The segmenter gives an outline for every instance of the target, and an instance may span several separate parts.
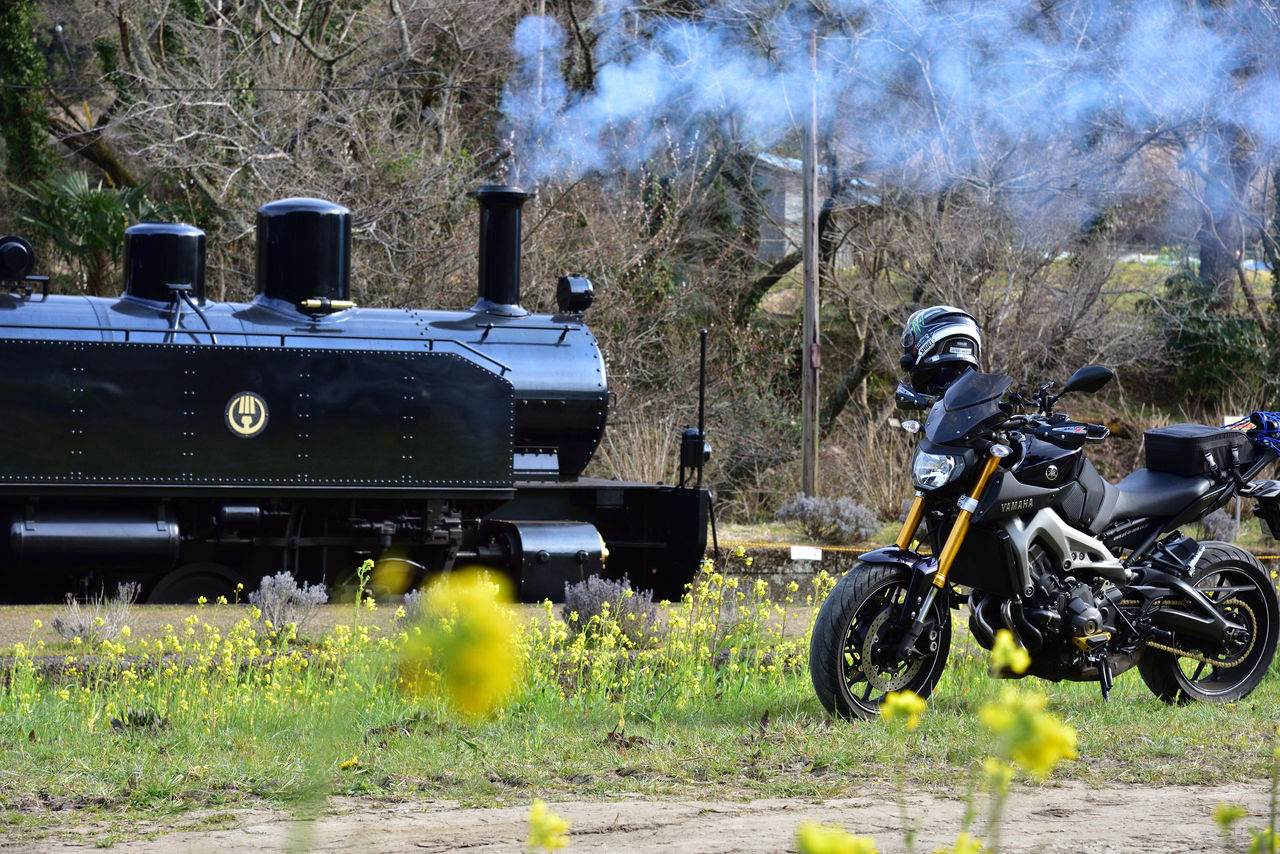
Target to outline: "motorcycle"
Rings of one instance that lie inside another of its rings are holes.
[[[819,699],[830,714],[848,717],[873,718],[887,693],[908,690],[927,698],[939,681],[951,647],[952,613],[964,608],[972,635],[983,648],[992,649],[998,631],[1006,628],[1031,659],[1025,674],[1000,673],[996,676],[1098,682],[1105,701],[1117,675],[1135,666],[1149,689],[1167,702],[1228,702],[1247,696],[1269,671],[1280,631],[1280,601],[1269,573],[1251,553],[1225,542],[1198,542],[1178,531],[1237,496],[1255,500],[1255,511],[1273,537],[1280,533],[1280,481],[1251,479],[1280,456],[1280,414],[1253,413],[1247,431],[1181,424],[1146,432],[1147,466],[1113,485],[1099,474],[1081,450],[1110,436],[1107,426],[1072,420],[1053,408],[1064,394],[1098,392],[1114,375],[1104,366],[1080,368],[1056,396],[1051,382],[1024,398],[1007,376],[970,371],[957,378],[936,401],[900,385],[898,400],[931,407],[924,423],[905,421],[903,428],[923,435],[913,459],[914,500],[894,545],[868,552],[837,582],[819,612],[810,642],[810,674]],[[912,548],[923,522],[931,553]]]

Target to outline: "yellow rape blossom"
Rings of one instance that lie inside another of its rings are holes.
[[[983,705],[979,711],[980,720],[1000,739],[999,755],[1010,760],[1038,779],[1044,779],[1063,759],[1074,759],[1077,755],[1077,735],[1075,730],[1044,710],[1047,698],[1041,694],[1023,694],[1015,689],[1006,689],[999,701]]]
[[[1008,671],[1017,674],[1024,674],[1030,665],[1030,656],[1028,651],[1017,643],[1009,629],[1000,629],[996,635],[990,658],[990,667],[993,673]]]
[[[820,824],[812,821],[805,821],[798,827],[796,836],[798,849],[803,854],[879,854],[873,838],[853,835],[837,826]]]
[[[1280,837],[1275,830],[1268,828],[1250,832],[1252,837],[1247,854],[1280,854]]]
[[[1234,823],[1247,814],[1247,811],[1242,805],[1221,803],[1215,806],[1213,813],[1213,820],[1224,831],[1229,830],[1234,824]]]
[[[467,716],[480,716],[490,713],[513,691],[519,680],[521,665],[519,651],[515,644],[518,629],[507,606],[511,599],[509,593],[480,571],[462,570],[439,578],[424,592],[420,632],[410,637],[404,645],[400,668],[400,686],[411,693],[433,693],[442,695]]]
[[[530,851],[547,850],[556,850],[567,847],[570,822],[552,811],[542,799],[534,799],[529,810],[528,819],[529,834],[525,842]]]
[[[903,722],[906,730],[910,731],[915,729],[918,725],[920,716],[927,708],[926,702],[914,692],[909,690],[888,693],[881,705],[880,712],[882,717],[890,723]]]
[[[989,756],[983,762],[983,768],[986,784],[991,791],[1002,793],[1007,792],[1014,772],[1013,767],[1006,762]]]
[[[954,845],[950,847],[939,848],[935,850],[934,854],[979,854],[985,850],[980,840],[969,835],[969,833],[963,831],[958,834]]]

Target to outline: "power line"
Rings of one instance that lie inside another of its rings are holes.
[[[89,94],[119,91],[158,93],[185,93],[190,94],[262,92],[318,94],[340,92],[376,92],[417,93],[427,90],[439,91],[464,89],[472,91],[479,90],[498,90],[500,86],[477,84],[439,86],[425,83],[418,86],[342,86],[320,87],[279,87],[254,85],[217,87],[188,87],[152,86],[143,84],[110,86],[105,85],[61,87],[48,84],[39,85],[0,83],[0,89],[19,91],[40,91],[57,94],[81,96]]]

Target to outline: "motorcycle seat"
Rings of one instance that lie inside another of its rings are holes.
[[[1099,511],[1090,527],[1093,531],[1100,531],[1116,520],[1157,516],[1171,516],[1180,512],[1193,502],[1208,493],[1216,484],[1211,478],[1203,476],[1185,476],[1153,471],[1144,468],[1135,471],[1107,490]]]

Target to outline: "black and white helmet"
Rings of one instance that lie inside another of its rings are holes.
[[[911,386],[917,391],[936,396],[941,395],[952,382],[966,371],[977,368],[981,350],[981,334],[973,317],[961,309],[952,306],[938,305],[916,311],[907,320],[901,339],[903,354],[900,362],[902,367],[910,372]]]

